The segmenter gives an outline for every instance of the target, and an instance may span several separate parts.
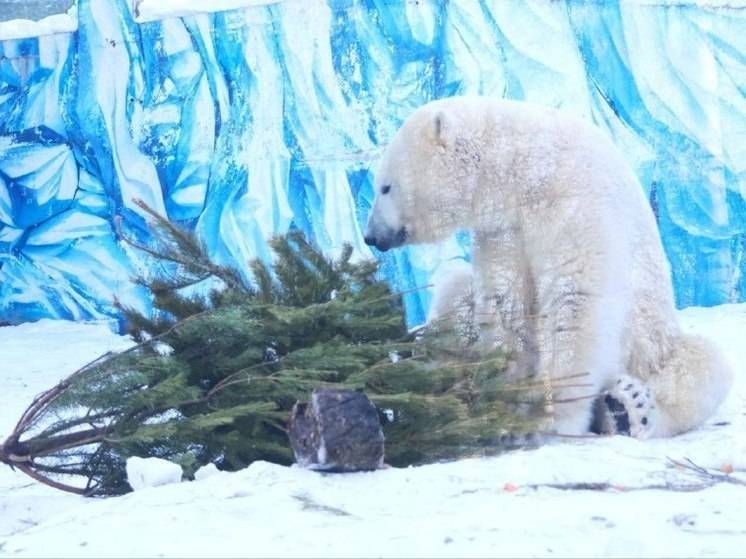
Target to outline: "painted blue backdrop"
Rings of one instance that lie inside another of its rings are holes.
[[[409,112],[429,100],[464,92],[529,100],[563,108],[593,120],[611,134],[637,172],[657,214],[680,305],[706,305],[746,299],[746,10],[641,1],[599,2],[532,0],[289,0],[271,6],[137,24],[124,0],[79,0],[79,32],[0,43],[0,320],[14,322],[49,317],[82,319],[114,315],[113,297],[131,305],[147,306],[146,298],[129,280],[147,264],[118,239],[113,222],[120,215],[125,232],[145,239],[145,221],[131,200],[138,198],[197,232],[217,260],[245,265],[253,256],[268,257],[266,238],[292,227],[302,228],[332,254],[347,240],[368,256],[360,235],[372,198],[371,179],[382,148]],[[439,247],[414,247],[385,254],[383,272],[402,290],[425,284],[455,259],[468,258],[468,239],[461,236]],[[421,322],[431,295],[425,289],[406,296],[409,321]]]

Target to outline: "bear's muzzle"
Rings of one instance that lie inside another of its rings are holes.
[[[364,240],[367,245],[374,247],[380,251],[384,252],[394,248],[400,247],[406,243],[408,236],[406,228],[403,227],[394,232],[385,232],[381,234],[374,234],[371,232],[365,232]]]

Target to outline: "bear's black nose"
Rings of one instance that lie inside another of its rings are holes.
[[[375,246],[376,244],[376,237],[372,235],[365,235],[364,238],[364,242],[369,246]]]

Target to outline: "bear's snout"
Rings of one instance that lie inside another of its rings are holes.
[[[403,227],[398,230],[375,235],[370,232],[366,232],[364,236],[364,241],[368,246],[372,246],[383,252],[402,246],[406,241],[408,236],[406,228]]]

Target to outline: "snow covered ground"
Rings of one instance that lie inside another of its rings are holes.
[[[371,473],[328,475],[259,462],[238,473],[219,473],[202,480],[141,490],[119,498],[83,499],[46,488],[0,466],[0,556],[68,557],[343,556],[723,556],[742,557],[746,551],[746,486],[720,481],[671,464],[687,458],[726,479],[746,479],[746,305],[727,305],[710,309],[690,308],[680,313],[687,330],[710,336],[721,344],[738,372],[733,392],[719,412],[699,430],[668,440],[639,441],[623,437],[572,440],[489,459],[474,459],[407,469],[388,469]],[[104,325],[46,321],[0,329],[0,388],[4,397],[0,413],[0,435],[7,432],[33,395],[101,352],[125,346],[126,340],[109,333]],[[718,471],[737,470],[729,476]],[[582,490],[576,484],[593,484]]]

